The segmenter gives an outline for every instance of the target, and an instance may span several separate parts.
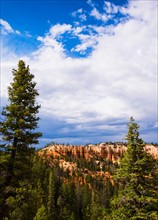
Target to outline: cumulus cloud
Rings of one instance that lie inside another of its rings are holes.
[[[97,43],[96,36],[97,35],[91,34],[84,34],[80,33],[77,35],[81,42],[81,43],[77,45],[73,48],[72,49],[71,51],[74,51],[79,52],[83,54],[85,54],[87,49],[90,48],[94,48]]]
[[[56,37],[61,35],[65,33],[66,32],[70,31],[71,29],[71,25],[69,24],[58,24],[54,25],[51,29],[50,27],[50,35],[51,33],[53,37]]]
[[[117,132],[121,135],[123,135],[125,127],[119,126],[120,131],[118,131],[118,126],[108,127],[104,127],[101,123],[108,123],[111,119],[115,123],[119,118],[124,124],[132,114],[137,120],[155,123],[156,119],[157,85],[156,81],[157,71],[157,35],[156,31],[157,23],[156,17],[157,9],[157,2],[153,1],[131,1],[128,6],[127,11],[131,18],[114,26],[84,26],[73,27],[68,24],[58,24],[51,27],[48,33],[38,39],[41,43],[40,47],[30,56],[25,57],[26,62],[30,65],[31,71],[35,76],[40,95],[39,100],[42,106],[41,115],[51,118],[57,118],[68,124],[74,125],[73,130],[81,129],[81,124],[84,131],[92,130],[93,126],[103,135],[101,131],[116,130],[115,137]],[[75,45],[74,50],[79,51],[83,51],[89,46],[95,48],[89,57],[83,58],[73,58],[66,55],[63,44],[58,38],[63,34],[68,32],[80,38],[81,44]],[[18,57],[2,60],[2,89],[3,91],[10,79],[9,74],[11,67],[14,67]],[[119,10],[109,4],[109,13]],[[157,138],[154,132],[153,138]],[[84,33],[85,29],[89,31]],[[144,136],[149,138],[148,135]],[[95,34],[92,29],[96,32]]]
[[[60,58],[60,57],[65,56],[64,53],[64,47],[62,43],[62,42],[59,41],[63,34],[67,32],[71,32],[72,26],[68,24],[57,24],[53,26],[52,26],[47,34],[43,37],[39,36],[38,38],[37,36],[37,40],[41,42],[42,44],[39,50],[35,51],[32,55],[39,58],[41,54],[46,54],[45,59],[47,60],[48,55],[51,57],[54,53],[54,57],[61,59]]]

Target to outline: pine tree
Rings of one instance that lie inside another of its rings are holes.
[[[55,220],[55,214],[56,216],[55,209],[55,183],[53,170],[50,170],[49,177],[49,183],[48,188],[49,186],[48,197],[48,204],[47,202],[48,215],[49,219]]]
[[[8,97],[9,104],[3,109],[2,114],[4,120],[0,122],[0,131],[2,134],[3,141],[3,145],[1,145],[3,158],[3,161],[1,165],[3,165],[3,169],[1,172],[1,188],[4,193],[3,198],[3,203],[11,194],[15,194],[15,192],[11,192],[13,188],[18,187],[18,183],[21,181],[26,180],[30,178],[31,162],[31,156],[34,150],[31,146],[38,143],[38,139],[42,134],[34,130],[37,128],[39,117],[36,117],[40,107],[36,102],[36,97],[39,95],[36,89],[36,84],[33,80],[34,76],[30,73],[29,66],[26,67],[24,61],[20,60],[18,64],[18,70],[13,69],[13,81],[8,88],[8,92],[9,98]],[[2,214],[0,211],[0,215],[5,214],[5,206],[3,208]]]
[[[118,197],[114,199],[113,204],[114,206],[113,219],[123,220],[130,219],[147,219],[154,220],[158,219],[158,180],[156,177],[157,161],[143,149],[145,145],[143,141],[139,136],[139,127],[137,123],[136,124],[131,116],[130,121],[128,128],[128,133],[126,138],[128,142],[127,150],[123,158],[120,162],[120,166],[117,172],[115,177],[119,184],[119,190]]]

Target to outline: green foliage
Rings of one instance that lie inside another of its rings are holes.
[[[128,142],[127,150],[124,156],[120,162],[120,166],[116,173],[115,179],[119,184],[119,193],[117,197],[113,201],[113,206],[115,211],[113,211],[113,219],[121,219],[147,219],[156,220],[158,217],[158,188],[157,190],[158,184],[154,181],[158,180],[156,176],[157,161],[152,158],[152,156],[147,153],[144,149],[144,144],[143,140],[139,138],[139,126],[135,123],[133,118],[131,116],[128,133],[126,138]]]
[[[34,152],[34,148],[31,146],[38,143],[38,139],[42,134],[34,130],[37,128],[39,117],[36,117],[40,107],[36,102],[36,96],[38,96],[38,92],[35,88],[36,84],[33,80],[34,76],[30,73],[28,65],[26,68],[24,61],[20,60],[18,64],[18,70],[13,70],[13,81],[8,88],[9,104],[5,107],[3,109],[2,113],[3,119],[0,123],[0,131],[2,135],[3,144],[0,147],[2,150],[0,154],[0,188],[1,194],[0,207],[0,218],[19,219],[27,219],[34,215],[30,208],[30,215],[25,213],[29,206],[33,202],[36,197],[32,191],[26,189],[25,184],[31,187],[32,171],[31,172],[32,163],[32,159]],[[25,201],[21,205],[20,201]],[[25,202],[28,200],[28,203]]]
[[[14,195],[10,196],[6,199],[6,203],[9,211],[8,216],[10,220],[14,220],[21,219],[25,220],[30,219],[35,215],[36,211],[36,200],[40,199],[39,198],[38,195],[32,188],[30,184],[26,183],[22,183],[20,187],[19,188],[15,188],[14,193]]]
[[[37,132],[33,132],[37,125],[39,119],[36,115],[40,107],[40,106],[36,104],[36,96],[38,96],[38,92],[35,88],[36,84],[37,83],[33,82],[34,75],[30,74],[29,67],[25,67],[25,64],[21,59],[18,64],[18,70],[13,70],[13,77],[14,75],[13,81],[8,88],[9,102],[11,103],[3,109],[2,115],[6,117],[5,118],[4,122],[1,122],[1,131],[3,135],[3,141],[7,141],[12,143],[12,145],[9,144],[4,147],[11,151],[16,147],[20,150],[33,144],[38,144],[38,137],[42,135]],[[17,142],[15,147],[15,137]]]
[[[44,205],[42,205],[38,210],[36,215],[33,220],[48,220],[47,210],[46,209]]]
[[[49,186],[48,195],[48,205],[47,203],[48,213],[49,219],[55,219],[55,183],[53,171],[51,170],[49,173],[49,184],[48,188]]]
[[[35,88],[36,84],[33,80],[34,76],[29,72],[29,67],[25,67],[25,64],[21,59],[18,64],[18,70],[13,70],[13,81],[8,88],[9,101],[9,105],[3,108],[2,114],[4,117],[4,121],[0,123],[0,131],[2,134],[2,138],[5,144],[2,146],[4,152],[8,153],[9,157],[7,163],[7,169],[5,181],[6,181],[5,185],[9,185],[15,175],[20,177],[21,173],[15,173],[15,171],[20,172],[19,166],[21,166],[20,162],[23,161],[23,164],[26,164],[28,160],[27,159],[33,151],[30,145],[38,143],[38,139],[41,135],[41,133],[35,131],[39,119],[40,118],[36,116],[40,107],[40,106],[36,104],[36,96],[38,96],[38,92]],[[15,160],[17,161],[15,165]]]

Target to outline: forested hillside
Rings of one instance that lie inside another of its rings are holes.
[[[3,157],[3,169],[1,165],[1,184],[2,188],[1,195],[1,212],[3,217],[4,209],[7,217],[3,219],[24,219],[42,220],[53,219],[60,220],[71,219],[78,220],[83,219],[87,220],[114,219],[125,219],[128,217],[118,217],[117,209],[117,202],[114,202],[121,196],[118,196],[122,189],[122,184],[126,184],[122,180],[120,184],[117,178],[118,173],[121,167],[120,158],[122,162],[128,146],[119,145],[117,144],[113,145],[101,143],[97,146],[93,145],[79,147],[75,146],[66,146],[55,144],[34,152],[27,156],[30,165],[23,163],[22,157],[19,169],[23,172],[20,175],[15,173],[14,180],[9,186],[4,186],[5,174],[5,169],[9,155],[5,152],[1,152],[1,159]],[[144,171],[140,172],[141,178],[143,179],[142,186],[138,185],[137,189],[141,190],[147,180],[148,188],[151,184],[150,192],[145,200],[150,201],[151,205],[149,209],[147,204],[144,207],[144,216],[139,219],[157,219],[157,189],[156,162],[152,159],[158,150],[158,146],[148,145],[148,148],[152,153],[154,148],[155,154],[148,158],[150,161],[145,161],[144,167]],[[132,199],[131,193],[127,191],[124,199],[129,197]],[[148,180],[148,178],[152,178],[152,185]],[[143,197],[145,197],[145,189],[142,193]],[[138,203],[135,201],[132,206],[136,205]],[[83,153],[85,147],[86,154]],[[150,168],[146,171],[146,166]],[[125,174],[121,174],[122,179]],[[128,204],[128,210],[130,210],[130,206]],[[144,217],[149,215],[150,218]],[[139,192],[139,197],[142,195]]]
[[[40,107],[35,100],[38,95],[36,88],[36,84],[33,80],[34,76],[30,72],[28,66],[21,60],[18,64],[18,70],[13,70],[13,81],[8,88],[9,100],[9,104],[3,110],[0,131],[3,138],[3,141],[0,147],[0,219],[5,220],[110,220],[138,220],[142,219],[147,220],[158,220],[158,146],[149,145],[145,145],[144,141],[139,137],[139,126],[134,120],[132,116],[130,119],[126,139],[126,144],[120,143],[109,144],[103,143],[96,145],[76,146],[53,144],[37,151],[34,147],[38,143],[38,139],[42,134],[37,130],[39,118],[37,115]]]

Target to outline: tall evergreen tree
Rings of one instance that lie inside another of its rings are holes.
[[[36,117],[40,107],[36,102],[36,97],[39,95],[36,89],[36,84],[37,83],[33,82],[34,75],[30,73],[29,66],[26,67],[24,61],[20,60],[18,64],[18,70],[13,69],[13,81],[8,88],[9,104],[3,109],[2,114],[4,120],[0,122],[0,131],[2,134],[4,144],[0,146],[4,148],[2,149],[3,161],[3,169],[1,172],[1,188],[4,192],[3,199],[4,197],[3,203],[10,195],[10,190],[6,189],[6,187],[15,188],[13,187],[18,186],[18,183],[23,180],[29,178],[31,169],[30,156],[33,151],[32,145],[38,143],[38,139],[42,134],[34,130],[37,128],[39,117]],[[5,213],[3,206],[3,213]]]
[[[156,177],[157,161],[143,149],[145,145],[143,141],[139,136],[139,127],[137,123],[136,124],[131,116],[130,122],[128,126],[128,133],[126,138],[128,142],[127,150],[123,158],[120,162],[120,166],[116,174],[116,179],[119,183],[119,190],[118,197],[114,199],[113,204],[114,206],[113,219],[123,220],[132,219],[147,219],[154,220],[158,219],[158,180]]]
[[[49,177],[49,183],[48,187],[49,187],[48,197],[48,201],[47,206],[49,219],[52,220],[50,219],[54,220],[56,219],[55,217],[56,213],[55,206],[55,183],[53,170],[50,170]]]

